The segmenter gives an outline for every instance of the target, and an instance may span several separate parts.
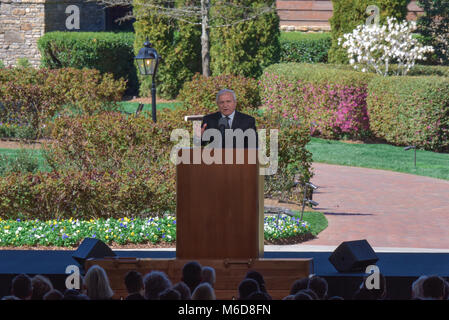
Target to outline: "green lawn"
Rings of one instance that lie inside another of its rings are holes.
[[[24,166],[29,168],[34,166],[39,171],[50,171],[50,168],[47,163],[43,155],[43,151],[38,149],[10,149],[0,148],[0,172],[3,172],[3,167],[11,167],[11,163],[14,163],[17,167],[18,161],[22,167]],[[16,160],[19,158],[21,160]]]
[[[315,33],[299,32],[294,31],[290,32],[281,32],[280,39],[280,41],[294,41],[309,40],[313,40],[326,39],[330,37],[332,35],[328,32],[319,33]]]
[[[322,231],[327,228],[328,224],[328,222],[325,216],[322,212],[314,211],[304,211],[303,218],[303,220],[307,221],[310,224],[311,228],[311,233],[315,236],[319,234]],[[300,212],[298,212],[297,216],[299,219],[300,215]]]
[[[421,150],[417,150],[417,157],[416,170],[414,167],[414,150],[404,151],[404,147],[398,147],[385,144],[352,144],[338,141],[328,140],[317,138],[312,138],[307,148],[313,155],[313,161],[316,162],[379,169],[388,170],[425,176],[449,180],[449,153],[439,153]]]

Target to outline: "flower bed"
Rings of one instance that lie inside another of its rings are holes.
[[[123,245],[127,244],[162,243],[170,243],[174,245],[176,238],[176,221],[175,217],[167,215],[163,217],[145,218],[132,218],[84,220],[68,219],[42,221],[37,219],[24,221],[18,220],[0,220],[0,246],[44,246],[77,247],[85,237],[96,238],[110,245],[115,244]],[[281,239],[286,239],[303,235],[311,235],[311,227],[309,223],[289,216],[267,217],[264,220],[264,232],[265,240],[271,242]]]

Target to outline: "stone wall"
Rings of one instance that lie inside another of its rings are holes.
[[[0,5],[0,59],[6,66],[15,65],[18,58],[27,58],[34,66],[39,65],[40,55],[37,46],[37,41],[44,33],[45,28],[44,21],[45,15],[44,4],[45,0],[1,0]]]
[[[40,62],[40,55],[37,45],[37,41],[44,33],[52,31],[101,31],[105,30],[105,11],[95,3],[82,1],[58,0],[0,0],[0,60],[7,66],[16,65],[17,59],[22,58],[26,58],[35,66],[39,66]],[[66,13],[66,8],[71,5],[76,5],[79,9],[79,28],[67,30],[66,20],[70,19],[71,13]]]

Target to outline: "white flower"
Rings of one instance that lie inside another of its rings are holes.
[[[358,26],[350,33],[345,34],[339,40],[339,45],[344,38],[346,40],[340,45],[347,50],[349,62],[356,70],[360,70],[366,72],[371,69],[382,75],[388,75],[389,62],[398,62],[398,68],[397,74],[401,74],[405,75],[415,64],[415,60],[425,60],[424,54],[428,52],[433,52],[433,48],[430,46],[423,47],[417,40],[412,38],[412,32],[416,27],[416,23],[404,21],[400,23],[394,18],[388,16],[387,21],[387,25],[380,26],[374,25],[362,25]]]

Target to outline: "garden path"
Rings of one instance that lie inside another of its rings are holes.
[[[374,247],[424,248],[449,249],[449,181],[426,177],[388,171],[326,164],[313,163],[315,175],[311,181],[320,188],[314,192],[313,199],[320,204],[315,209],[324,213],[330,225],[314,239],[304,244],[311,245],[317,245],[336,246],[345,241],[365,239]]]

